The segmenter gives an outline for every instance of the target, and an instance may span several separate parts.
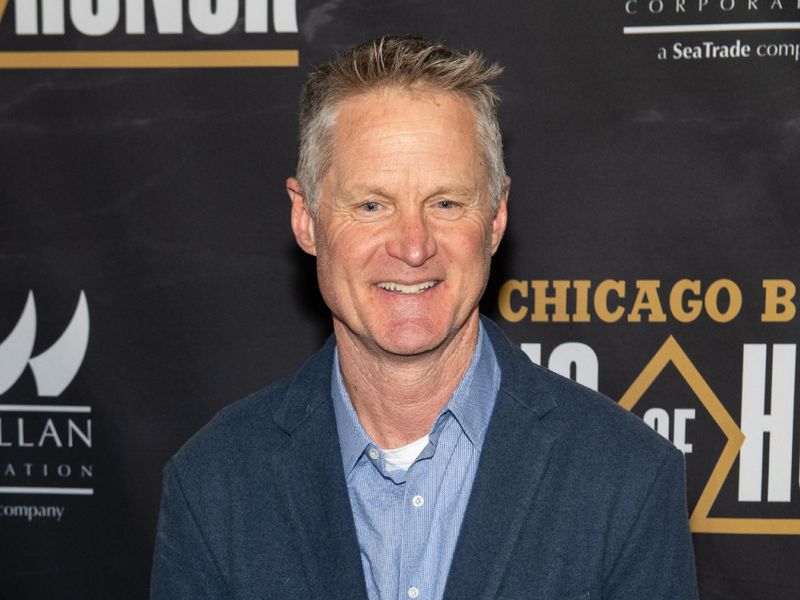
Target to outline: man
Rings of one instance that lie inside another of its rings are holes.
[[[536,366],[477,311],[491,261],[506,228],[509,182],[504,170],[495,95],[488,83],[501,72],[476,54],[464,54],[414,37],[384,37],[357,48],[312,72],[303,93],[298,177],[287,180],[295,238],[302,249],[316,257],[320,289],[333,317],[334,337],[294,375],[225,409],[167,464],[152,579],[152,598],[420,599],[687,600],[697,597],[691,544],[687,521],[682,455],[637,419],[602,396]]]

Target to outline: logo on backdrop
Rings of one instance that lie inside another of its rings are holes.
[[[781,39],[782,32],[800,30],[800,4],[792,0],[621,0],[625,17],[624,35],[656,39],[655,55],[658,60],[685,62],[694,62],[706,60],[751,60],[780,59],[800,62],[800,44]],[[736,33],[736,39],[731,39],[730,33]]]
[[[646,423],[686,454],[690,484],[694,476],[699,492],[694,498],[690,489],[691,526],[694,532],[737,534],[800,534],[800,518],[796,518],[800,480],[793,482],[793,450],[796,446],[795,415],[795,385],[797,378],[797,343],[746,343],[734,351],[741,357],[741,412],[738,424],[676,339],[671,334],[644,366],[618,402],[625,408],[639,414]],[[714,327],[741,318],[744,295],[740,286],[730,279],[718,279],[705,285],[699,280],[681,279],[665,290],[658,279],[629,281],[607,279],[598,283],[587,280],[510,280],[502,284],[497,303],[501,317],[512,323],[600,323],[604,328],[615,323],[693,323],[698,320]],[[586,343],[568,342],[556,346],[546,359],[547,367],[594,389],[598,389],[600,362],[594,349]],[[797,317],[797,286],[789,279],[763,279],[759,305],[761,323],[788,324]],[[543,364],[541,343],[522,343],[522,348],[535,363]],[[738,488],[729,480],[738,459]],[[729,382],[732,368],[727,366],[724,377]]]
[[[18,322],[4,342],[0,343],[0,396],[8,391],[21,376],[26,366],[30,365],[35,380],[38,397],[58,397],[66,388],[76,375],[84,359],[89,337],[89,313],[85,295],[82,290],[72,318],[60,338],[49,348],[35,357],[31,357],[36,335],[37,318],[34,294],[30,290],[25,306]]]
[[[286,44],[286,34],[298,34],[295,0],[187,0],[86,0],[0,0],[0,31],[7,30],[13,45],[5,50],[0,47],[0,68],[177,68],[218,67],[296,67],[300,63],[297,49],[271,47]]]
[[[91,406],[65,403],[45,404],[41,399],[61,397],[77,374],[84,360],[88,346],[90,327],[89,308],[85,293],[81,291],[72,316],[59,338],[47,349],[32,357],[37,334],[37,310],[34,293],[30,291],[18,321],[0,346],[0,395],[5,402],[0,404],[0,455],[6,460],[0,460],[0,494],[45,495],[92,495],[94,491],[90,484],[93,476],[93,467],[91,463],[92,431]],[[37,401],[32,403],[26,392],[17,385],[28,367],[33,376]]]

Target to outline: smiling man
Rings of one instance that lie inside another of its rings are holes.
[[[320,66],[309,76],[302,99],[299,174],[286,182],[292,205],[292,228],[300,248],[316,257],[320,289],[333,317],[334,336],[297,374],[227,408],[185,445],[167,465],[152,579],[152,598],[411,599],[535,598],[539,600],[690,600],[697,597],[686,511],[682,455],[633,416],[596,393],[531,364],[477,308],[506,225],[509,182],[504,169],[495,94],[489,84],[501,71],[476,53],[464,54],[417,37],[381,37]]]

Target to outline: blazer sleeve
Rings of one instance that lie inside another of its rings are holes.
[[[176,468],[171,461],[165,466],[162,496],[157,531],[151,580],[150,595],[151,600],[178,600],[231,599],[221,572],[210,551],[207,543],[183,491]]]
[[[684,458],[681,452],[673,448],[666,454],[638,515],[631,528],[625,544],[616,560],[606,581],[603,598],[609,600],[697,600],[698,596],[693,548],[688,523]]]

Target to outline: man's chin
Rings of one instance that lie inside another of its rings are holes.
[[[410,343],[406,342],[400,343],[393,343],[379,343],[378,346],[385,354],[400,358],[405,357],[411,358],[423,356],[432,352],[442,346],[442,343]]]
[[[462,337],[462,333],[470,328],[470,318],[466,319],[459,327],[444,319],[423,318],[387,319],[382,321],[362,322],[360,328],[350,327],[345,321],[334,318],[334,330],[337,335],[337,342],[341,344],[346,338],[368,352],[387,357],[412,358],[435,354],[447,348],[449,344]]]
[[[373,338],[375,343],[383,352],[400,357],[417,357],[433,352],[443,347],[451,337],[445,328],[423,327],[416,324],[405,324],[393,328],[378,335]]]

